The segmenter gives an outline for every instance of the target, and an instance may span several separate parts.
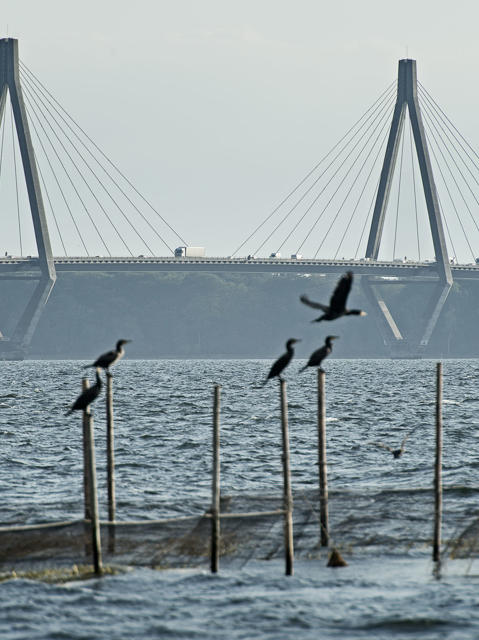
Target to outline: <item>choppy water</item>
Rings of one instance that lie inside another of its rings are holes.
[[[284,578],[282,562],[250,562],[240,569],[226,568],[215,578],[202,570],[154,571],[139,569],[114,577],[58,587],[16,579],[0,585],[0,638],[291,638],[479,638],[478,577],[468,561],[447,561],[441,581],[434,578],[428,549],[391,557],[385,548],[377,556],[361,551],[349,558],[349,567],[339,570],[326,569],[324,559],[296,562],[296,576]],[[115,432],[117,519],[151,519],[204,512],[210,502],[212,385],[222,384],[222,493],[282,492],[278,391],[276,383],[259,388],[270,366],[267,361],[123,361],[115,367]],[[435,363],[431,361],[332,361],[327,362],[328,461],[330,489],[382,492],[398,489],[431,487],[434,452]],[[47,522],[81,517],[83,508],[80,416],[63,417],[66,409],[80,391],[81,362],[29,362],[3,363],[0,389],[1,485],[0,518],[2,524]],[[444,362],[444,484],[478,488],[479,360]],[[292,483],[294,489],[317,487],[316,376],[313,370],[297,376],[301,363],[295,361],[288,371]],[[104,407],[100,400],[94,410],[102,517],[106,520]],[[458,527],[476,515],[475,494],[460,490],[446,494],[449,512],[456,513]],[[400,461],[367,443],[379,440],[395,446],[416,426]]]

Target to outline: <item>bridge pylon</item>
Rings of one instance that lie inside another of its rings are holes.
[[[0,332],[0,359],[9,360],[23,360],[26,354],[36,327],[55,282],[56,276],[45,212],[34,153],[20,81],[18,49],[18,40],[10,38],[0,39],[0,125],[4,116],[7,94],[9,92],[19,147],[21,155],[39,259],[40,276],[35,276],[39,281],[19,321],[10,338],[4,338]]]
[[[433,281],[435,287],[430,300],[414,330],[408,335],[402,335],[393,318],[378,288],[382,284],[391,284],[391,281],[385,281],[372,277],[361,277],[362,289],[373,308],[376,320],[383,339],[392,357],[419,357],[423,355],[453,282],[434,178],[417,93],[417,73],[415,60],[406,59],[399,61],[397,96],[390,132],[385,154],[365,257],[374,260],[378,259],[385,218],[405,120],[406,108],[409,113],[428,214],[436,260],[437,279]]]

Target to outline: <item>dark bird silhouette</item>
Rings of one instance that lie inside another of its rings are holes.
[[[324,359],[330,355],[333,349],[332,341],[339,338],[339,336],[327,336],[325,340],[325,345],[319,349],[314,352],[310,357],[308,363],[299,371],[304,372],[308,367],[316,366],[321,369],[321,364]]]
[[[131,340],[119,340],[116,345],[116,349],[112,350],[101,355],[93,364],[87,365],[83,368],[96,367],[102,368],[108,371],[110,366],[116,363],[120,359],[122,358],[125,352],[123,348],[124,344],[131,342]]]
[[[84,391],[77,399],[70,409],[66,414],[66,417],[75,411],[84,410],[100,395],[102,387],[102,381],[100,375],[100,368],[96,368],[96,384],[89,388]]]
[[[367,315],[365,312],[358,309],[348,309],[346,306],[347,299],[353,282],[353,272],[349,271],[340,278],[331,298],[329,306],[319,303],[311,301],[306,294],[300,296],[301,302],[315,309],[319,309],[325,313],[321,316],[311,322],[319,322],[323,320],[334,320],[343,316],[350,315]]]
[[[286,344],[287,351],[273,364],[267,378],[263,384],[263,387],[268,381],[268,380],[278,376],[281,380],[281,375],[282,371],[286,368],[292,359],[294,354],[293,344],[302,341],[298,339],[289,339]]]
[[[369,443],[392,453],[395,459],[401,458],[405,450],[405,444],[407,440],[415,430],[415,429],[409,433],[403,440],[399,449],[394,449],[380,442],[369,442]]]

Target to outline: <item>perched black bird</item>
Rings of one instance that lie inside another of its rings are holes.
[[[370,442],[368,443],[384,449],[392,453],[395,459],[401,458],[405,450],[405,444],[407,440],[410,436],[415,430],[415,429],[409,433],[404,439],[399,449],[394,449],[380,442]]]
[[[117,362],[117,361],[123,357],[124,353],[123,345],[127,343],[131,342],[131,340],[119,340],[116,345],[116,349],[112,350],[101,355],[92,365],[87,365],[83,368],[95,367],[104,368],[107,372],[110,366]]]
[[[287,351],[273,364],[269,373],[263,385],[267,383],[269,379],[273,378],[277,376],[281,379],[281,375],[282,371],[286,368],[294,356],[294,352],[293,345],[302,340],[296,339],[289,339],[286,344]]]
[[[332,341],[339,338],[339,336],[327,336],[325,341],[325,345],[319,349],[314,352],[310,357],[308,363],[301,369],[301,373],[309,367],[316,366],[321,369],[321,364],[323,360],[331,354],[333,348]]]
[[[102,387],[102,381],[100,375],[100,370],[98,367],[96,370],[96,384],[91,387],[87,389],[80,395],[72,406],[70,410],[66,414],[66,416],[70,415],[73,412],[79,410],[84,410],[100,395]]]
[[[320,309],[325,314],[311,322],[319,322],[323,320],[334,320],[343,316],[350,315],[367,315],[365,312],[358,309],[347,309],[346,303],[353,281],[353,272],[349,271],[341,277],[330,300],[329,306],[311,301],[306,294],[300,296],[301,302],[315,309]]]

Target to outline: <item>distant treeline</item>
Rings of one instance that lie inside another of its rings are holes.
[[[358,307],[368,312],[368,317],[349,317],[330,323],[311,324],[311,320],[319,315],[299,302],[300,293],[308,293],[312,299],[327,302],[339,276],[261,275],[186,273],[108,274],[64,273],[59,276],[34,336],[29,356],[36,358],[91,358],[114,345],[120,337],[134,340],[128,347],[128,356],[134,358],[272,358],[278,356],[288,338],[303,338],[297,349],[297,357],[306,357],[323,342],[327,334],[339,335],[341,339],[335,344],[334,356],[344,358],[388,357],[373,316],[356,278],[349,300],[349,307]],[[429,357],[479,357],[479,281],[454,283],[426,352]],[[382,287],[382,292],[400,330],[410,328],[420,316],[432,292],[432,285],[418,284],[413,286],[393,285]],[[1,284],[0,331],[8,337],[25,306],[31,284],[8,281]]]

